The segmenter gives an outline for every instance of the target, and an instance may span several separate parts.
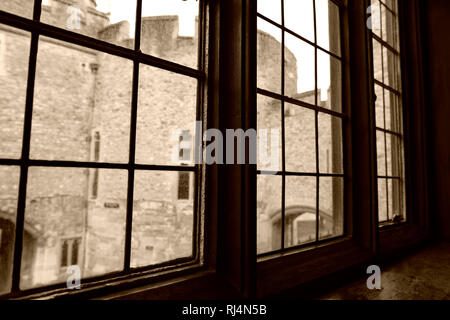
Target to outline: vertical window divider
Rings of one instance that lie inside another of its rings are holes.
[[[129,153],[128,176],[127,203],[126,222],[125,245],[124,271],[130,271],[131,253],[132,231],[134,187],[136,142],[137,120],[138,97],[139,81],[139,61],[135,58],[133,61],[133,74],[132,93],[131,110],[130,133]],[[142,6],[142,0],[137,0],[136,11],[135,34],[135,51],[140,52],[141,28]]]
[[[22,148],[22,153],[20,163],[20,176],[16,223],[13,261],[12,284],[12,294],[20,292],[20,275],[22,258],[24,223],[25,219],[26,196],[27,186],[30,148],[33,104],[35,81],[37,58],[39,38],[39,32],[33,31],[31,35],[31,40],[29,62],[27,84],[23,133]],[[41,13],[41,0],[34,0],[33,21],[39,21]]]
[[[281,207],[282,211],[281,224],[281,249],[284,250],[285,248],[285,206],[286,202],[285,198],[286,188],[286,180],[285,149],[285,32],[284,28],[285,24],[284,5],[284,0],[281,0],[281,21],[283,28],[281,31],[282,35],[281,50],[281,95],[282,98],[281,103],[281,116],[282,124],[281,122],[282,130],[282,202]]]
[[[320,189],[319,191],[320,182],[319,173],[320,175],[319,162],[319,132],[318,128],[319,124],[318,121],[319,111],[315,109],[315,141],[316,163],[316,211],[315,232],[316,242],[320,241],[319,240],[319,220],[320,216],[319,213],[320,211],[319,207],[320,203],[319,204]],[[314,85],[314,103],[317,108],[318,106],[318,58],[317,37],[317,33],[316,0],[313,0],[313,9],[314,31],[314,70],[315,74]]]

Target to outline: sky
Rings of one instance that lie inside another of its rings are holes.
[[[173,15],[178,15],[180,24],[179,34],[182,36],[193,36],[195,31],[195,18],[198,14],[199,1],[195,0],[143,0],[143,9],[142,16]],[[97,0],[97,9],[103,12],[110,13],[110,19],[111,23],[114,23],[125,20],[130,22],[132,34],[134,31],[136,8],[136,2],[132,0]]]
[[[180,23],[179,36],[193,36],[195,31],[195,18],[198,14],[199,1],[195,0],[143,0],[143,16],[170,15],[178,15]],[[314,42],[313,0],[285,0],[285,25],[292,30],[310,40]],[[298,92],[314,90],[314,51],[312,47],[288,34],[285,39],[287,48],[296,56],[298,69]],[[126,20],[130,22],[132,35],[134,32],[136,5],[134,1],[126,0],[97,0],[97,9],[104,12],[109,12],[111,23]],[[316,0],[317,28],[318,32],[317,36],[319,45],[328,48],[328,0]],[[330,61],[326,54],[319,54],[318,59],[318,87],[322,89],[322,99],[327,100],[326,93],[330,83]],[[258,12],[281,24],[281,0],[258,0]],[[281,42],[281,30],[260,19],[258,19],[258,28],[272,35]]]
[[[298,93],[315,90],[314,73],[315,60],[313,47],[287,33],[285,36],[286,47],[294,54],[297,59],[298,75]],[[285,18],[285,26],[300,35],[311,41],[314,41],[314,17],[313,0],[285,0],[284,4]],[[317,41],[319,45],[328,49],[329,38],[328,33],[328,0],[316,0],[317,32]],[[327,90],[330,85],[330,61],[326,54],[318,54],[318,86],[322,94],[322,100],[327,100]],[[258,0],[258,12],[272,20],[281,24],[281,0]],[[258,29],[265,31],[281,41],[281,31],[277,28],[262,19],[258,19]]]

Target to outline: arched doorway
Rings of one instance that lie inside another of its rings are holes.
[[[293,206],[285,208],[285,227],[284,242],[286,247],[290,247],[299,245],[310,242],[315,241],[316,237],[316,208],[305,206]],[[319,234],[322,239],[333,234],[333,220],[331,215],[323,211],[319,211]],[[277,211],[272,215],[272,247],[277,249],[280,245],[282,229],[281,224],[281,212]]]

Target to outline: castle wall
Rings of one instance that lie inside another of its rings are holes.
[[[177,200],[178,172],[159,172],[137,171],[135,177],[133,220],[132,266],[140,266],[163,262],[171,259],[188,256],[192,254],[193,198],[193,174],[190,179],[191,200]],[[138,110],[136,162],[142,164],[179,165],[178,161],[173,161],[172,152],[178,145],[178,137],[176,133],[180,130],[189,130],[194,135],[197,81],[193,79],[156,68],[141,65]],[[117,162],[128,162],[129,135],[131,110],[132,66],[131,62],[104,54],[100,54],[95,96],[95,105],[93,121],[93,130],[100,132],[100,161]],[[110,252],[118,248],[123,248],[124,216],[126,205],[126,186],[122,188],[127,179],[113,170],[102,170],[99,174],[99,197],[90,201],[88,225],[88,269],[100,273],[122,267],[121,253],[106,258],[104,252]],[[182,57],[185,64],[195,63],[197,55],[182,54],[193,51],[185,47],[194,45],[192,38],[183,37],[172,43],[172,50],[167,52],[167,58]],[[108,39],[118,39],[118,43],[124,45],[128,40],[122,40],[108,29]],[[104,202],[118,203],[120,209],[104,208]],[[95,244],[105,243],[108,238],[107,248]],[[121,32],[120,25],[113,29]],[[107,264],[109,270],[101,270]],[[110,262],[105,265],[105,258]]]
[[[100,31],[104,29],[109,23],[109,17],[105,14],[96,10],[92,0],[51,0],[49,6],[43,6],[41,16],[41,21],[48,24],[80,33],[92,37],[97,38]],[[74,28],[68,26],[77,26],[78,18],[80,23],[79,28],[74,29]]]
[[[277,93],[281,94],[281,56],[282,50],[280,42],[271,35],[258,29],[257,40],[257,78],[259,88],[271,91]],[[295,57],[289,49],[285,48],[285,73],[286,77],[285,82],[285,96],[294,96],[297,92],[297,63]]]
[[[5,1],[1,1],[0,4],[0,10],[1,10],[14,14],[30,19],[32,19],[34,4],[34,0],[9,0]]]
[[[28,73],[28,64],[30,41],[30,34],[4,25],[0,25],[0,107],[0,124],[1,128],[0,151],[0,156],[6,158],[19,158],[21,155],[22,147],[23,123],[25,106],[26,88]]]

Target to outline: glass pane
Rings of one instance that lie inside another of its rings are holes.
[[[384,79],[384,83],[394,89],[400,91],[400,72],[399,57],[393,52],[385,47],[383,47],[383,57]]]
[[[281,24],[281,1],[267,0],[258,0],[257,3],[257,12],[261,14],[279,24]]]
[[[405,205],[404,201],[405,197],[404,192],[404,185],[402,179],[390,179],[389,182],[389,206],[392,218],[394,222],[401,222],[405,221],[406,217],[405,212]]]
[[[89,277],[122,270],[124,262],[124,252],[127,198],[127,191],[128,175],[126,171],[119,170],[97,169],[90,169],[91,181],[93,172],[98,171],[99,178],[98,195],[95,199],[92,197],[88,203],[88,232],[86,238],[86,248],[85,277]],[[82,245],[79,245],[79,251],[82,251]]]
[[[396,136],[390,134],[386,134],[387,151],[388,173],[389,176],[398,177],[403,177],[403,145],[400,138]]]
[[[396,154],[396,150],[397,152],[395,144],[393,147],[393,143],[395,143],[394,138],[391,134],[386,134],[386,150],[387,170],[387,176],[391,177],[392,175],[393,177],[393,167],[394,163],[396,163],[398,159],[398,155]]]
[[[287,176],[286,179],[286,189],[285,202],[286,206],[285,213],[285,247],[290,247],[314,241],[316,240],[316,177],[309,177]]]
[[[282,180],[281,176],[269,175],[258,175],[257,178],[257,250],[258,254],[264,253],[281,249],[281,241],[282,237],[281,232],[281,198]]]
[[[285,32],[285,76],[285,95],[311,104],[315,104],[315,53],[314,47],[303,41]]]
[[[282,168],[282,147],[281,140],[282,136],[281,129],[281,102],[278,100],[259,95],[257,97],[257,109],[258,111],[257,116],[258,140],[258,170],[275,171],[280,171]]]
[[[371,0],[371,4],[370,11],[371,12],[367,11],[368,15],[369,15],[370,23],[368,21],[368,26],[372,27],[371,28],[371,31],[378,36],[381,37],[381,11],[380,4],[379,0]]]
[[[282,50],[281,43],[281,30],[273,25],[259,18],[258,17],[257,22],[258,33],[257,36],[257,84],[258,88],[267,90],[276,93],[281,94],[281,66],[282,68],[281,57]],[[295,84],[296,71],[296,67],[294,63],[294,73],[289,76],[294,77],[293,80]]]
[[[15,228],[17,208],[18,189],[19,185],[20,171],[18,167],[1,166],[0,169],[0,247],[0,294],[9,292],[11,288],[14,249],[15,235]]]
[[[37,64],[30,152],[32,158],[37,159],[54,160],[120,162],[128,162],[128,154],[131,100],[132,76],[132,62],[124,59],[44,37],[40,37]],[[99,145],[96,152],[95,148],[96,138]]]
[[[145,65],[140,65],[140,81],[139,92],[136,146],[136,161],[143,164],[176,165],[182,164],[185,160],[190,164],[193,160],[193,146],[195,133],[197,80],[192,78]],[[179,155],[181,147],[188,152],[180,159]],[[180,137],[181,133],[186,145],[180,145]]]
[[[30,34],[4,25],[0,25],[0,158],[20,158],[22,149],[22,145],[23,127],[28,70],[30,45]],[[4,2],[0,5],[0,9]]]
[[[387,7],[383,5],[381,6],[382,28],[382,39],[388,43],[391,46],[396,49],[398,48],[398,39],[397,20],[396,18],[391,11],[386,8]]]
[[[20,16],[25,18],[32,19],[33,15],[34,4],[34,0],[10,1],[6,1],[2,0],[1,2],[0,0],[0,10]]]
[[[312,110],[304,108],[303,107],[286,103],[285,106],[285,139],[286,147],[285,151],[286,155],[286,170],[290,172],[316,172],[315,117],[315,112]]]
[[[335,54],[340,56],[341,51],[340,44],[340,24],[339,7],[330,0],[316,0],[317,33],[317,44],[321,47]]]
[[[394,12],[397,12],[397,0],[382,0],[383,5],[384,4],[390,9]]]
[[[338,112],[342,112],[342,82],[341,61],[319,50],[318,53],[318,105],[325,108]]]
[[[374,96],[375,101],[375,105],[376,123],[376,127],[384,129],[385,127],[384,107],[384,103],[383,99],[384,99],[383,95],[384,89],[380,86],[375,84],[375,98]],[[386,109],[388,109],[387,105],[386,104]]]
[[[141,38],[141,51],[148,54],[167,60],[188,66],[193,68],[197,68],[198,62],[198,23],[199,1],[190,1],[168,0],[161,1],[147,0],[143,0],[142,5]]]
[[[66,168],[29,167],[25,220],[24,245],[22,255],[21,288],[27,288],[58,283],[66,283],[71,275],[70,264],[75,260],[83,278],[99,275],[122,270],[123,266],[127,192],[127,172],[123,170],[101,169]],[[89,196],[93,181],[93,173],[99,169],[99,193],[95,199]]]
[[[389,217],[387,211],[387,180],[385,179],[378,179],[378,217],[379,223],[385,222],[389,221]]]
[[[194,183],[194,174],[190,173],[190,194],[189,199],[178,199],[177,195],[179,180],[179,172],[147,171],[135,171],[135,189],[133,203],[133,215],[131,259],[131,267],[138,267],[147,266],[169,261],[179,258],[188,257],[193,254],[193,226],[194,202],[195,194],[193,189]]]
[[[373,69],[375,79],[381,82],[383,82],[383,66],[382,61],[383,63],[382,54],[382,47],[380,43],[376,40],[374,38],[373,43],[373,65],[374,71]]]
[[[339,118],[328,115],[320,112],[318,116],[319,152],[319,169],[321,173],[343,174],[343,165],[342,120]]]
[[[320,207],[319,215],[320,219],[319,224],[319,238],[322,239],[343,235],[344,231],[344,217],[343,215],[344,211],[343,206],[344,196],[344,179],[337,177],[320,177],[319,202],[319,209]]]
[[[393,194],[392,185],[392,179],[387,179],[388,195],[388,214],[390,219],[393,219],[395,215],[394,208],[394,202],[396,199],[395,195]]]
[[[296,0],[284,0],[284,9],[285,27],[289,29],[299,35],[313,42],[314,42],[314,15],[313,0],[304,0],[300,1]]]
[[[385,90],[384,95],[385,95],[386,113],[386,125],[387,129],[395,132],[401,134],[403,133],[403,117],[400,106],[400,97],[388,90]]]
[[[93,1],[84,1],[80,0],[74,1],[58,1],[50,0],[47,5],[43,7],[41,14],[41,21],[48,24],[74,32],[121,46],[134,49],[134,40],[136,13],[136,0],[126,1],[105,0]]]
[[[387,175],[386,170],[386,143],[385,136],[384,132],[376,130],[377,148],[377,171],[378,176],[385,176]]]

